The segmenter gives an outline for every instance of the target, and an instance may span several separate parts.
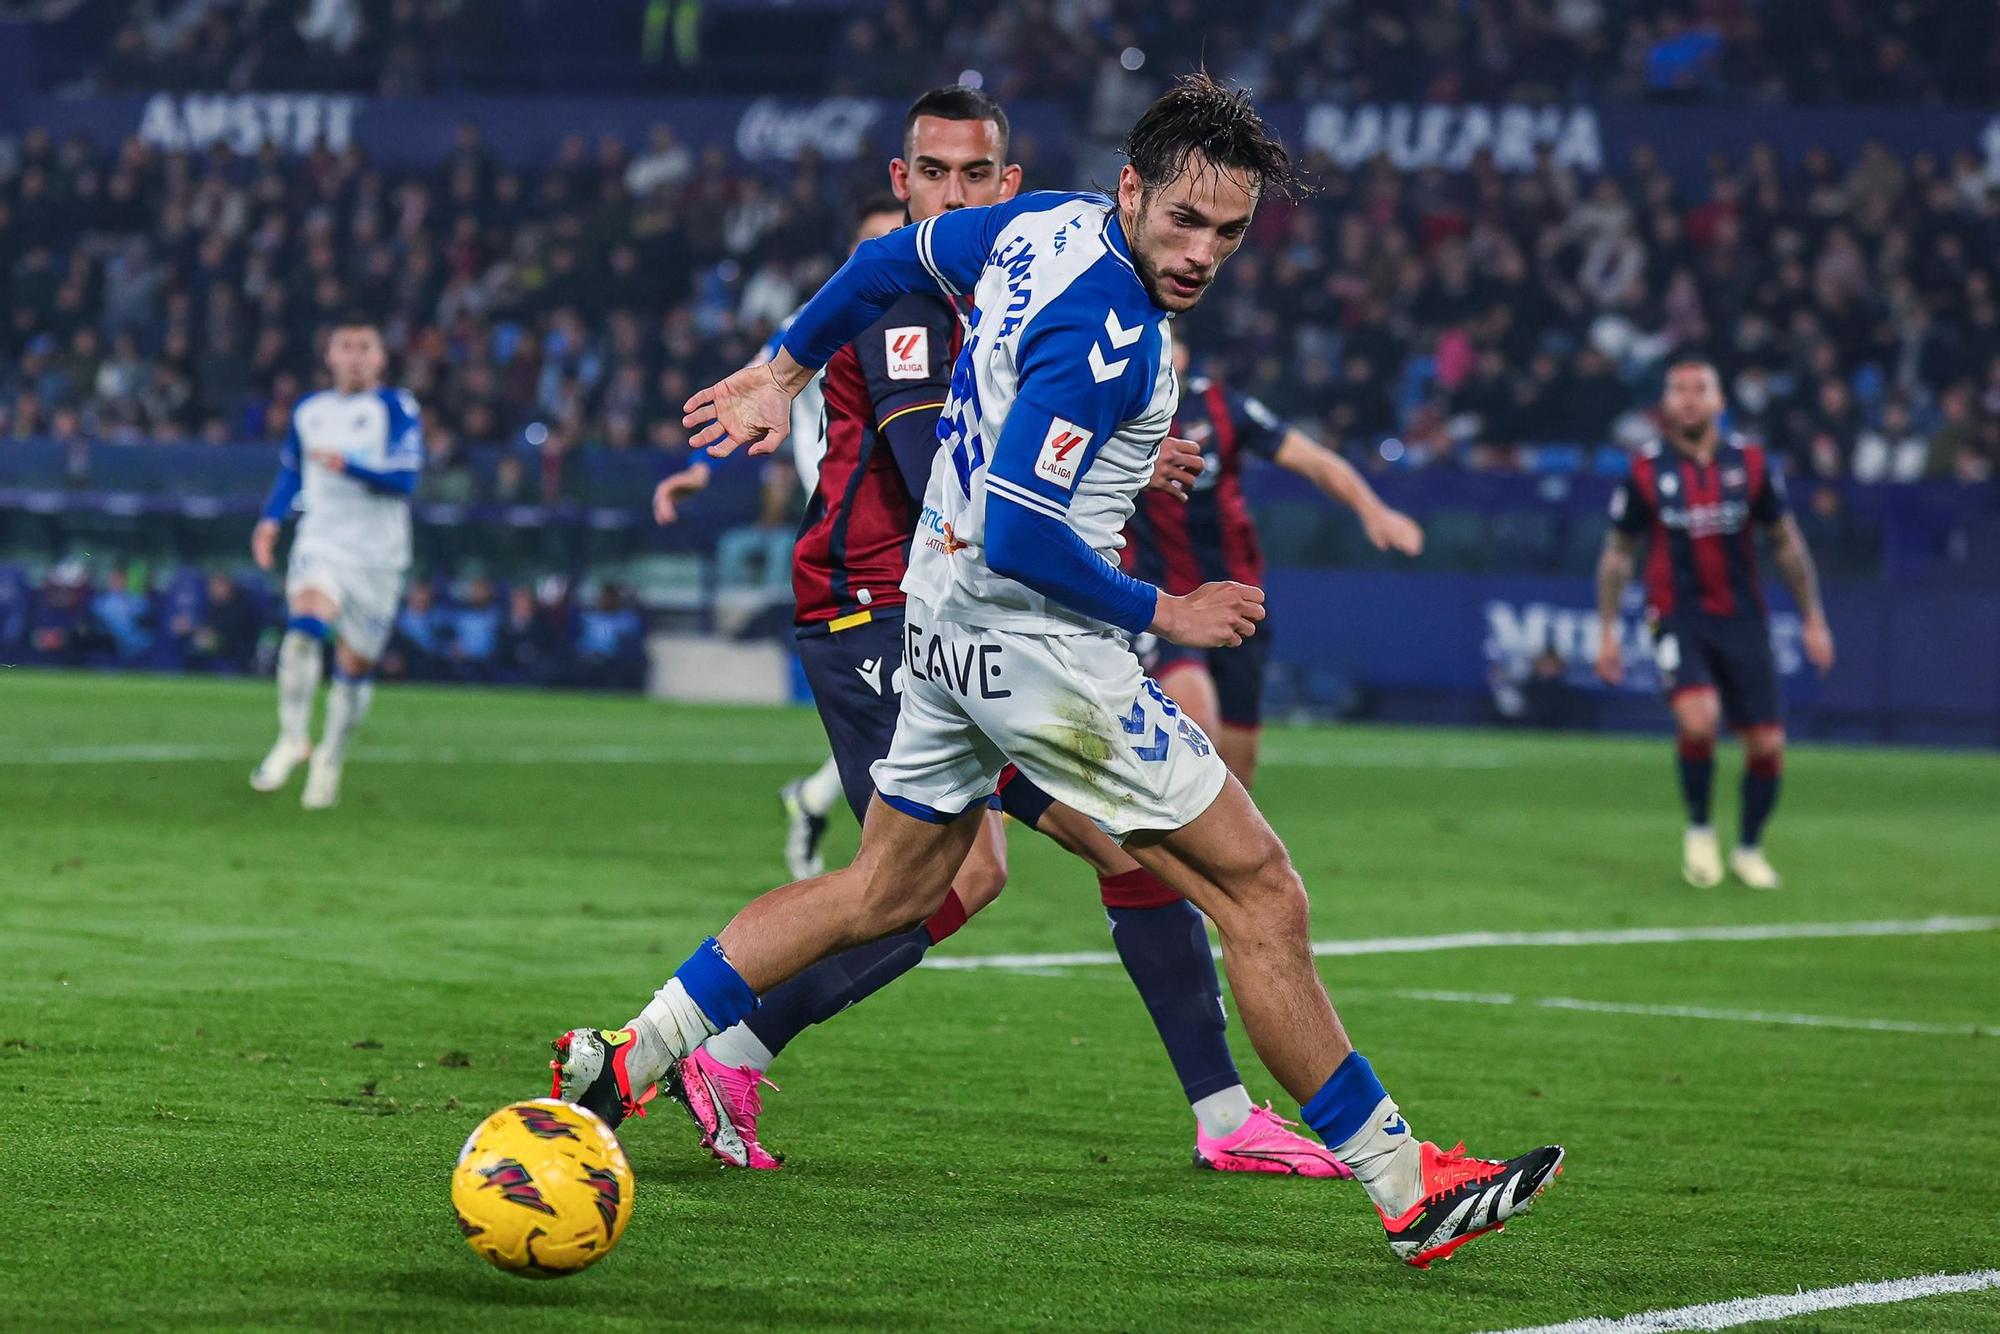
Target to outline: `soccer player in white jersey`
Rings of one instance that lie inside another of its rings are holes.
[[[289,617],[278,655],[279,737],[249,780],[257,792],[277,792],[301,763],[309,764],[301,805],[311,811],[337,803],[347,745],[372,704],[372,672],[388,640],[411,559],[410,503],[424,458],[417,403],[408,392],[384,387],[387,354],[379,328],[365,320],[349,320],[331,330],[325,356],[334,387],[304,397],[295,407],[278,474],[250,542],[259,567],[271,570],[282,525],[296,505],[301,511],[285,580]],[[334,676],[318,746],[311,741],[311,720],[328,640],[334,644]]]
[[[688,401],[694,445],[769,451],[787,431],[791,398],[831,355],[905,291],[972,292],[978,317],[958,361],[908,577],[902,709],[892,749],[872,770],[877,789],[852,866],[763,894],[699,947],[624,1029],[574,1029],[556,1041],[562,1094],[617,1123],[640,1090],[709,1036],[745,1018],[763,992],[827,954],[918,923],[945,898],[1005,763],[1093,821],[1215,922],[1243,1023],[1268,1068],[1303,1105],[1302,1116],[1368,1191],[1396,1257],[1421,1268],[1525,1211],[1561,1167],[1559,1145],[1492,1162],[1420,1140],[1347,1035],[1312,964],[1306,892],[1282,844],[1201,731],[1139,669],[1129,639],[1145,630],[1195,649],[1239,645],[1263,617],[1261,590],[1223,581],[1178,598],[1121,573],[1111,557],[1177,407],[1167,319],[1193,307],[1245,234],[1264,192],[1291,184],[1290,160],[1242,94],[1198,74],[1184,77],[1146,111],[1127,139],[1115,196],[1035,192],[995,206],[951,211],[862,246],[801,313],[772,364],[739,372]]]
[[[837,760],[830,754],[813,773],[783,784],[778,798],[786,820],[785,858],[791,874],[802,880],[822,873],[825,865],[820,850],[834,806],[844,799]],[[823,369],[793,401],[790,436],[792,463],[807,498],[817,489],[819,465],[826,452]],[[664,525],[677,520],[679,502],[705,489],[712,479],[712,468],[704,457],[697,457],[689,466],[663,479],[654,490],[655,520]],[[905,222],[905,204],[892,194],[866,199],[858,211],[855,246],[892,231]],[[765,365],[776,355],[791,324],[790,317],[775,330],[751,365]]]

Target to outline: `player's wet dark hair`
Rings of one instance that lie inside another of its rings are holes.
[[[1289,154],[1256,112],[1249,91],[1225,87],[1202,69],[1180,77],[1141,117],[1124,142],[1124,151],[1149,194],[1174,182],[1187,172],[1196,153],[1215,166],[1256,176],[1263,197],[1274,193],[1293,198],[1304,191]]]
[[[1719,369],[1714,361],[1703,355],[1689,353],[1676,356],[1668,363],[1663,380],[1670,379],[1677,371],[1697,369],[1705,370],[1714,375],[1720,381]]]
[[[349,310],[341,313],[330,325],[326,326],[328,332],[351,329],[364,329],[376,333],[378,337],[384,336],[381,321],[367,311]]]
[[[1004,110],[994,98],[978,89],[962,85],[951,85],[933,89],[919,96],[911,105],[906,115],[904,140],[907,153],[911,133],[918,118],[924,116],[954,121],[992,121],[998,130],[1001,155],[1004,161],[1010,140],[1010,123]]]

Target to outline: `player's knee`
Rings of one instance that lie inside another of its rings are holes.
[[[1775,763],[1782,759],[1785,746],[1785,733],[1781,726],[1752,727],[1745,733],[1744,742],[1747,755],[1750,759]]]
[[[1245,892],[1233,896],[1245,910],[1245,915],[1262,932],[1278,938],[1306,935],[1309,925],[1309,902],[1305,887],[1282,844],[1274,841],[1245,879]]]
[[[952,884],[968,916],[976,914],[999,897],[1008,882],[1005,866],[988,863],[975,865],[968,863],[954,878]]]
[[[1677,732],[1683,742],[1712,745],[1716,739],[1719,721],[1716,701],[1712,695],[1694,694],[1680,698],[1675,713]]]
[[[941,905],[952,886],[950,878],[914,876],[876,864],[866,865],[859,863],[848,869],[858,878],[857,895],[859,940],[871,939],[921,923]]]

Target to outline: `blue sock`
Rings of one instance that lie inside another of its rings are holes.
[[[1337,1147],[1347,1142],[1366,1125],[1371,1114],[1388,1095],[1367,1061],[1357,1052],[1350,1053],[1323,1086],[1301,1109],[1302,1118],[1329,1147]]]
[[[1226,1016],[1202,914],[1190,904],[1179,899],[1162,907],[1107,907],[1114,944],[1128,973],[1144,1001],[1190,1103],[1241,1084],[1226,1038]]]
[[[331,636],[331,629],[324,621],[317,617],[308,615],[292,615],[287,622],[287,630],[299,632],[319,641],[327,641]]]
[[[822,960],[762,996],[758,1008],[743,1022],[774,1057],[803,1030],[830,1018],[876,992],[914,967],[924,956],[933,941],[927,927],[921,926],[849,949]]]
[[[705,939],[673,975],[688,996],[718,1032],[742,1020],[756,1008],[759,999],[725,956],[715,937]]]

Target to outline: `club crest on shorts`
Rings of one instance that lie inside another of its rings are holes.
[[[1184,716],[1178,719],[1178,731],[1181,738],[1197,756],[1205,757],[1211,753],[1211,743],[1200,728]]]
[[[926,380],[931,375],[928,345],[928,329],[922,326],[908,326],[888,329],[884,332],[887,375],[890,380]]]

